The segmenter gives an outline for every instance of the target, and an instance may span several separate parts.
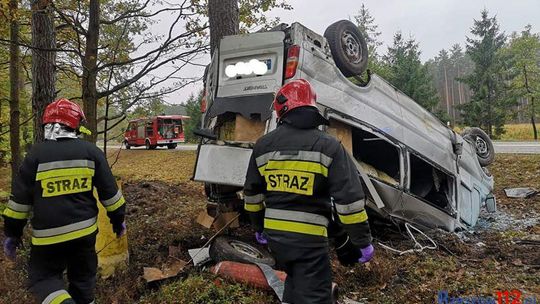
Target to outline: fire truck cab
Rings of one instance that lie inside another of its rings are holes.
[[[130,149],[132,147],[144,146],[148,149],[154,149],[159,146],[167,146],[168,149],[172,149],[176,148],[177,144],[185,142],[183,127],[183,120],[188,119],[188,116],[176,115],[164,115],[148,118],[143,118],[132,120],[130,121],[126,130],[123,143],[126,149]]]

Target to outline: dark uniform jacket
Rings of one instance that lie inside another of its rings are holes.
[[[371,236],[366,212],[364,208],[365,196],[355,165],[342,145],[333,137],[315,128],[298,128],[285,122],[278,128],[259,139],[255,145],[249,164],[244,190],[245,209],[250,215],[252,224],[257,231],[266,233],[269,239],[294,246],[311,247],[327,246],[329,220],[332,220],[331,197],[335,204],[339,220],[349,235],[354,245],[363,248],[371,243]]]
[[[94,195],[94,186],[97,191],[100,201],[104,205],[115,231],[120,231],[124,220],[125,206],[125,200],[116,183],[103,152],[93,144],[82,140],[65,138],[54,141],[48,140],[42,143],[36,144],[25,158],[18,174],[12,183],[12,194],[3,213],[5,234],[9,237],[21,237],[27,219],[31,218],[32,230],[32,245],[47,245],[61,243],[90,235],[97,231],[97,219],[98,209]]]

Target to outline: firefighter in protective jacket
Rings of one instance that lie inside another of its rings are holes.
[[[43,116],[45,142],[34,145],[25,158],[18,173],[12,183],[12,192],[6,208],[3,213],[5,234],[4,251],[9,258],[15,259],[16,249],[20,245],[23,229],[30,218],[32,227],[31,247],[29,263],[29,280],[30,290],[42,304],[72,303],[85,304],[94,302],[94,291],[96,282],[97,258],[95,247],[98,209],[93,192],[94,187],[107,212],[117,237],[121,237],[126,231],[124,220],[125,200],[116,183],[103,152],[93,144],[79,139],[76,135],[85,130],[80,124],[86,118],[78,105],[66,99],[60,99],[47,106]],[[68,289],[64,288],[63,273],[67,268]]]
[[[307,80],[299,79],[285,84],[277,93],[273,104],[279,121],[278,128],[259,139],[255,145],[249,164],[244,190],[245,208],[256,231],[257,241],[262,244],[267,243],[277,262],[286,271],[287,276],[283,301],[287,303],[331,303],[331,287],[332,281],[328,242],[329,228],[332,223],[332,199],[339,219],[339,226],[343,227],[357,256],[355,262],[368,262],[372,257],[374,252],[370,230],[364,205],[365,197],[356,167],[342,145],[333,137],[319,130],[317,126],[329,123],[319,112],[316,106],[316,94]]]

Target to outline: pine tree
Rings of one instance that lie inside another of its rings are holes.
[[[389,72],[387,79],[393,85],[425,108],[437,114],[441,112],[437,110],[438,99],[437,93],[433,85],[431,76],[428,71],[428,67],[420,62],[420,53],[418,43],[412,38],[405,40],[400,31],[394,35],[393,46],[388,48],[388,53],[383,57],[384,63],[388,66]]]
[[[474,69],[472,73],[464,77],[464,82],[468,84],[472,91],[473,95],[470,102],[461,106],[464,121],[467,125],[483,127],[489,135],[502,133],[503,128],[510,105],[504,97],[504,85],[505,77],[503,61],[500,51],[504,45],[505,41],[505,34],[500,32],[499,26],[495,17],[489,17],[487,9],[481,12],[481,20],[475,20],[471,32],[476,37],[472,38],[467,37],[467,41],[466,52],[470,57],[474,65]]]
[[[511,93],[515,99],[523,99],[527,101],[527,105],[525,109],[528,113],[533,130],[534,138],[536,141],[538,138],[538,133],[536,125],[536,118],[537,114],[540,110],[539,102],[540,98],[540,34],[531,33],[531,27],[529,24],[520,35],[514,33],[508,46],[504,51],[509,55],[512,67]]]
[[[380,39],[381,32],[378,30],[378,26],[375,22],[375,18],[371,14],[364,4],[362,4],[360,9],[357,14],[353,17],[360,31],[364,35],[368,48],[368,69],[372,72],[380,75],[384,77],[388,74],[378,52],[378,48],[384,43]]]
[[[187,114],[190,118],[184,125],[184,131],[185,137],[187,142],[196,142],[198,138],[193,134],[193,131],[200,128],[202,115],[201,110],[201,103],[204,91],[202,89],[196,96],[191,94],[185,104],[186,108]]]

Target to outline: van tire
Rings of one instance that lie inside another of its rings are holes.
[[[472,144],[476,151],[477,157],[479,162],[482,167],[486,167],[493,163],[495,157],[495,153],[493,144],[491,140],[487,134],[481,129],[476,127],[472,127],[470,128],[466,128],[461,134],[463,138]]]
[[[221,236],[214,240],[209,249],[210,256],[214,262],[229,261],[254,264],[259,263],[265,264],[274,267],[275,265],[275,261],[271,254],[268,251],[234,239],[229,237]],[[251,253],[245,253],[249,251]]]
[[[128,141],[124,141],[125,149],[127,149],[127,150],[131,149],[131,146],[130,146]]]
[[[367,44],[364,37],[355,24],[347,20],[341,20],[334,23],[327,28],[324,34],[324,36],[327,40],[336,65],[345,77],[350,77],[362,74],[366,69],[368,65],[368,51]]]
[[[150,141],[147,139],[145,142],[145,146],[146,150],[150,150],[153,149],[151,143],[150,145]]]

